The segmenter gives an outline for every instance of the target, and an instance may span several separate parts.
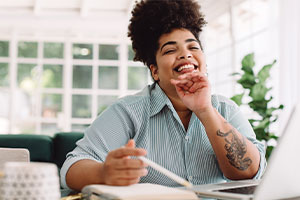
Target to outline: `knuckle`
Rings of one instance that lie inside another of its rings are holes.
[[[130,177],[132,175],[132,171],[130,170],[126,170],[125,173],[126,176]]]
[[[124,166],[128,166],[129,164],[129,159],[123,159],[122,162],[123,167]]]

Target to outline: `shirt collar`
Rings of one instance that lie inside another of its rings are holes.
[[[150,115],[151,117],[155,115],[161,111],[165,106],[171,104],[170,100],[169,99],[164,92],[157,83],[154,83],[151,88],[150,95]]]

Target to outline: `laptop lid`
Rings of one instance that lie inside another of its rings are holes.
[[[291,113],[290,117],[286,126],[280,138],[279,138],[277,147],[274,150],[269,160],[267,169],[261,182],[259,186],[254,193],[255,199],[272,199],[289,198],[299,196],[300,198],[300,155],[300,106],[299,102],[294,108]]]
[[[192,189],[201,196],[212,197],[222,199],[276,199],[285,198],[300,197],[300,172],[299,168],[300,164],[300,160],[299,156],[300,150],[300,103],[293,108],[290,117],[282,134],[278,141],[278,145],[274,150],[269,160],[267,169],[261,181],[253,180],[235,181],[226,183],[222,183],[196,186]],[[254,194],[242,194],[229,191],[234,188],[253,186],[258,185],[254,190]]]

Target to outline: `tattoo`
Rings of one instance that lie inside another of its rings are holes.
[[[231,130],[226,133],[224,133],[219,130],[217,131],[217,135],[225,138],[225,142],[226,142],[225,148],[227,152],[226,156],[228,159],[231,165],[240,170],[245,170],[252,164],[252,160],[248,157],[244,158],[245,155],[247,151],[247,147],[246,142],[244,137],[242,135],[242,139],[241,140],[232,128]],[[232,136],[230,140],[230,135]]]

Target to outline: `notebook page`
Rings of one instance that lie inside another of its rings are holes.
[[[159,185],[146,183],[141,183],[143,184],[136,184],[128,186],[119,186],[97,185],[90,185],[89,187],[93,187],[93,191],[97,191],[97,193],[102,194],[104,193],[111,194],[114,196],[118,197],[123,200],[130,199],[146,199],[144,200],[151,199],[189,199],[193,200],[194,199],[198,199],[195,193],[190,191],[174,188]]]

